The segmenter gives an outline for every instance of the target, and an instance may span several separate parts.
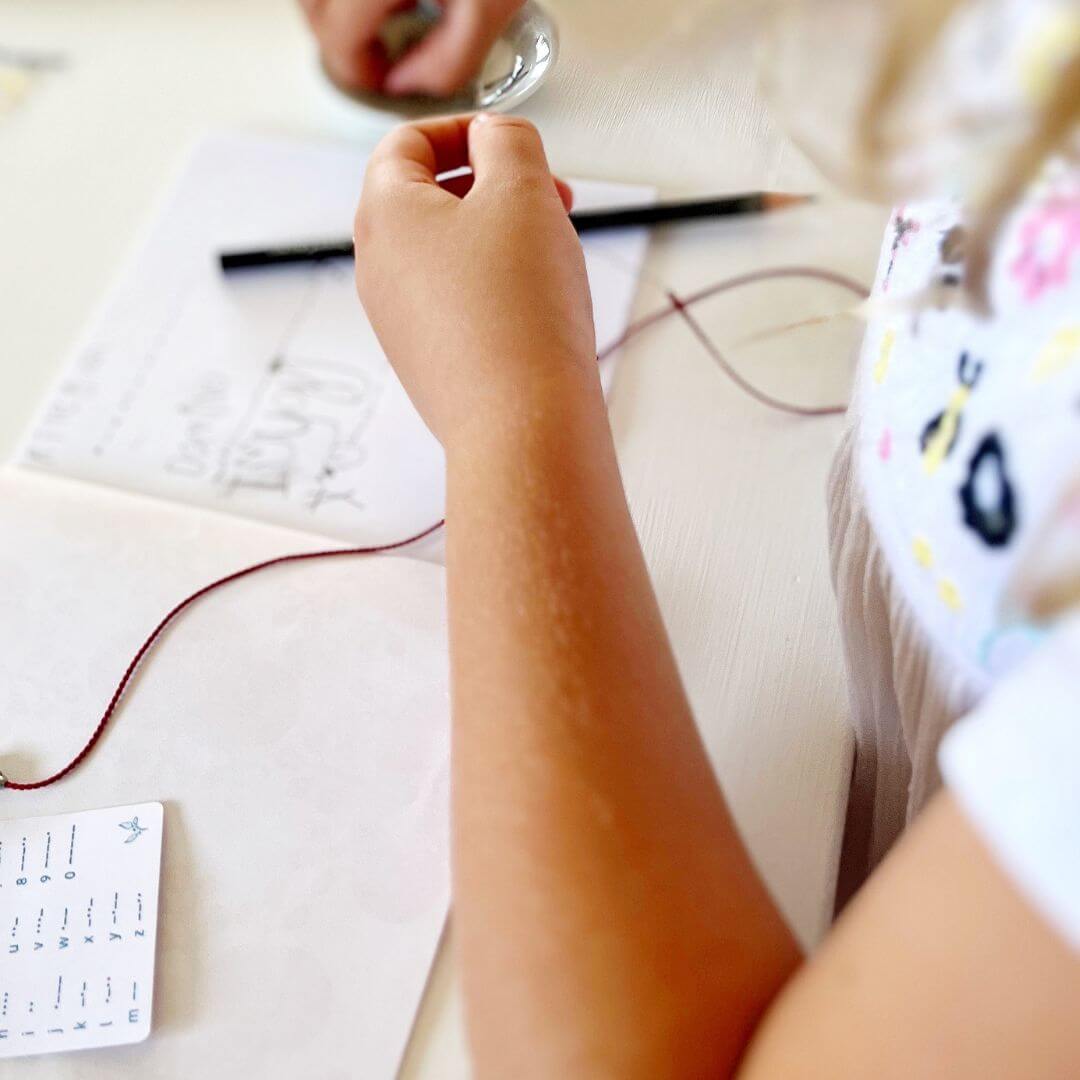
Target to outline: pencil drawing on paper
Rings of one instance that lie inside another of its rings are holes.
[[[276,356],[268,365],[237,428],[223,448],[215,483],[226,496],[244,488],[296,497],[311,511],[331,501],[362,509],[359,472],[366,459],[363,438],[376,406],[383,383],[364,369],[324,360]]]

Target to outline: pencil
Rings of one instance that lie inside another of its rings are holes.
[[[811,202],[812,196],[765,192],[706,199],[657,203],[641,206],[575,211],[570,214],[570,220],[579,234],[612,229],[676,223],[696,220],[766,213]],[[313,242],[252,250],[225,252],[219,256],[221,269],[226,272],[237,270],[354,257],[352,240],[323,242]]]
[[[657,203],[645,206],[580,211],[571,213],[570,219],[579,233],[616,228],[673,223],[704,219],[765,213],[806,203],[811,200],[810,196],[779,193],[761,192],[748,194],[696,200]]]

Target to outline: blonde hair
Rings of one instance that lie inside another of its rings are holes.
[[[973,39],[1003,13],[1004,4],[989,0],[778,0],[761,71],[763,85],[796,143],[825,175],[857,194],[880,201],[898,201],[932,192],[918,189],[936,169],[951,178],[967,169],[972,190],[966,191],[970,224],[965,247],[965,280],[970,298],[985,309],[990,255],[1002,221],[1051,157],[1075,154],[1075,132],[1080,121],[1080,15],[1070,6],[1045,7],[1041,14],[1057,20],[1058,33],[1039,71],[1039,93],[1017,94],[1006,109],[998,99],[993,108],[979,108],[979,98],[950,113],[949,101],[934,98],[944,85],[948,92],[950,49],[955,49],[958,29]],[[811,81],[804,52],[815,53],[811,40],[820,47],[846,50],[844,56],[818,57]],[[1012,47],[1007,33],[996,44]]]
[[[1080,119],[1080,35],[1044,101],[1035,104],[1030,132],[1006,160],[1003,169],[993,178],[970,211],[975,215],[965,251],[967,285],[973,297],[985,306],[988,270],[994,239],[1005,216],[1053,155],[1066,153]],[[892,6],[892,23],[880,65],[865,100],[857,127],[857,168],[866,188],[881,190],[876,167],[889,149],[884,128],[885,119],[905,88],[923,56],[941,38],[947,24],[959,10],[969,5],[969,0],[905,0]]]

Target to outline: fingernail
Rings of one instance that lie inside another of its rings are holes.
[[[472,122],[474,124],[479,125],[488,123],[492,118],[491,114],[487,112],[479,112],[473,117]]]

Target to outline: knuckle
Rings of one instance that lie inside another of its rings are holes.
[[[368,165],[363,179],[358,213],[363,212],[367,206],[373,205],[380,197],[382,189],[385,185],[383,179],[386,167],[382,162],[371,160]]]
[[[426,142],[421,122],[410,122],[398,126],[383,136],[377,144],[369,160],[369,173],[373,170],[378,174],[384,167],[387,162],[396,161],[423,148]]]
[[[378,224],[386,215],[385,199],[380,192],[369,184],[365,183],[353,220],[353,235],[356,248],[367,247],[374,241],[378,230]]]
[[[505,185],[509,194],[517,200],[526,199],[530,200],[538,196],[548,197],[551,180],[529,172],[516,171],[506,178]]]
[[[373,162],[381,157],[394,154],[401,143],[405,132],[415,127],[415,124],[403,124],[394,128],[381,137],[376,145],[371,158]]]

